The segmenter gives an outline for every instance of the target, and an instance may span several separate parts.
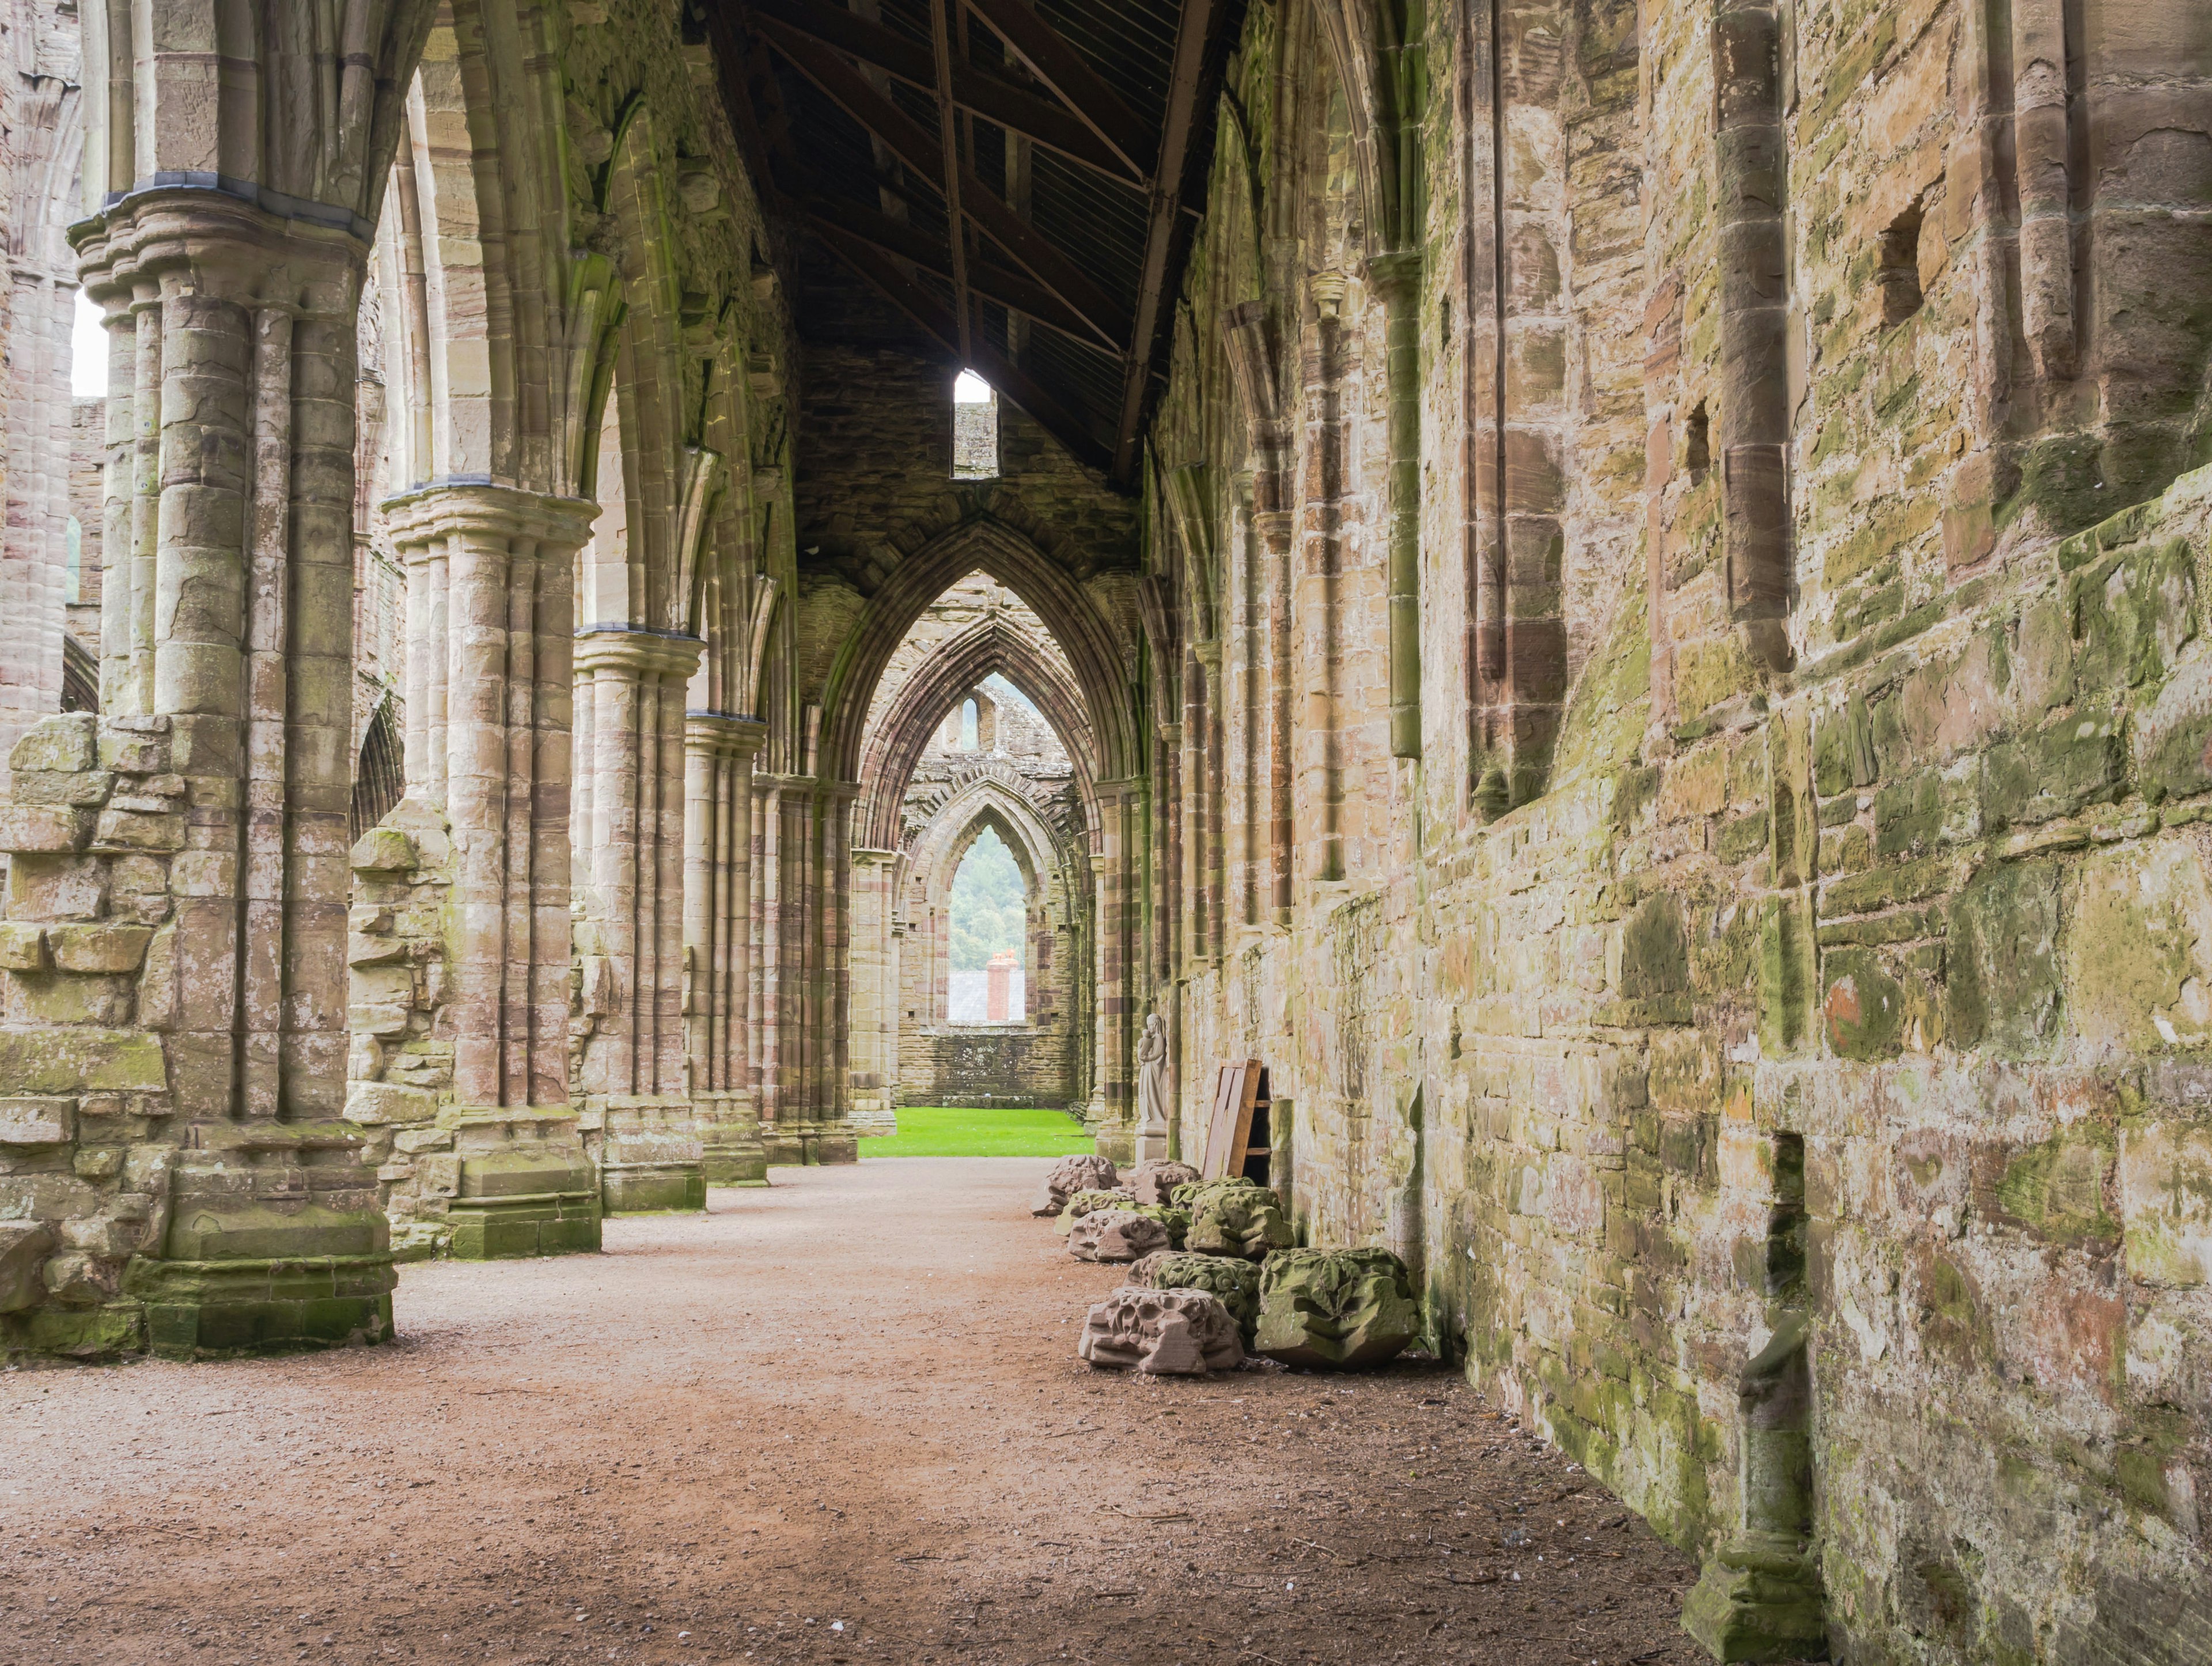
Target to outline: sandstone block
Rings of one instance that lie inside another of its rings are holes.
[[[434,1120],[437,1111],[436,1095],[423,1089],[388,1081],[349,1081],[343,1114],[347,1121],[363,1125],[426,1123]]]
[[[1230,1312],[1247,1347],[1252,1342],[1260,1311],[1261,1265],[1245,1258],[1171,1251],[1164,1256],[1147,1257],[1139,1264],[1146,1275],[1144,1281],[1155,1288],[1201,1290],[1216,1296]]]
[[[351,848],[349,861],[355,872],[368,874],[393,874],[413,871],[421,865],[421,856],[414,839],[398,828],[380,827],[369,829]]]
[[[1113,1162],[1103,1157],[1085,1154],[1060,1159],[1047,1174],[1031,1215],[1040,1218],[1060,1215],[1072,1193],[1086,1189],[1109,1190],[1116,1184],[1116,1173]]]
[[[1348,1369],[1382,1363],[1408,1347],[1420,1334],[1420,1317],[1405,1265],[1389,1251],[1373,1248],[1352,1250],[1287,1250],[1268,1258],[1261,1275],[1255,1350],[1287,1364],[1323,1369]]]
[[[399,1037],[406,1033],[411,1009],[409,1006],[394,1003],[360,1003],[349,1006],[348,1029],[355,1033],[385,1038]]]
[[[1127,1285],[1090,1308],[1078,1345],[1079,1356],[1095,1367],[1130,1368],[1152,1374],[1202,1374],[1207,1371],[1232,1369],[1243,1362],[1243,1352],[1234,1319],[1217,1297],[1194,1289],[1158,1290]]]
[[[107,772],[87,771],[69,772],[24,772],[16,773],[10,781],[10,794],[18,803],[63,806],[82,809],[96,809],[108,802],[114,778]]]
[[[47,927],[46,936],[57,967],[69,972],[122,974],[137,971],[143,962],[153,929],[142,925],[104,924],[67,924]]]
[[[98,761],[102,767],[120,772],[143,775],[155,775],[165,770],[168,760],[166,737],[112,734],[100,737]]]
[[[2122,1130],[2117,1179],[2128,1275],[2143,1284],[2172,1288],[2195,1288],[2212,1282],[2212,1130],[2176,1120]]]
[[[1134,1198],[1124,1190],[1087,1188],[1071,1193],[1055,1224],[1055,1231],[1066,1237],[1077,1222],[1088,1214],[1099,1209],[1125,1208],[1133,1205]]]
[[[42,929],[37,925],[15,921],[0,921],[0,969],[13,971],[42,971],[46,965],[46,940]]]
[[[123,1153],[112,1146],[77,1150],[72,1157],[72,1171],[81,1178],[94,1181],[113,1178],[123,1167]]]
[[[27,1096],[0,1099],[0,1147],[39,1146],[64,1144],[74,1136],[77,1102],[73,1098],[57,1096]]]
[[[95,762],[96,715],[88,712],[70,712],[45,718],[27,730],[11,750],[9,762],[11,774],[35,772],[74,772],[91,769]]]
[[[21,853],[59,853],[82,851],[92,839],[95,821],[94,812],[63,806],[0,803],[0,849]]]
[[[137,1248],[143,1233],[142,1223],[100,1215],[65,1222],[61,1230],[65,1245],[103,1259],[126,1257]]]
[[[152,813],[112,806],[99,814],[95,843],[103,848],[155,851],[183,850],[185,841],[185,817],[181,811],[165,810]]]
[[[1197,1182],[1200,1178],[1200,1171],[1189,1164],[1175,1161],[1152,1161],[1139,1164],[1128,1184],[1135,1201],[1141,1204],[1168,1205],[1173,1203],[1172,1194],[1177,1186]]]
[[[1212,1255],[1238,1256],[1259,1261],[1273,1251],[1289,1247],[1296,1239],[1273,1191],[1249,1181],[1218,1182],[1191,1190],[1191,1225],[1184,1241],[1188,1250]]]
[[[41,1299],[46,1289],[41,1274],[45,1257],[53,1245],[53,1234],[46,1226],[33,1221],[0,1221],[0,1312],[15,1312],[32,1306]]]
[[[1170,1234],[1163,1224],[1128,1209],[1100,1209],[1089,1212],[1075,1221],[1068,1235],[1068,1251],[1079,1260],[1110,1263],[1133,1262],[1144,1255],[1168,1246]]]
[[[43,1275],[47,1289],[57,1300],[70,1305],[83,1305],[106,1301],[115,1295],[118,1287],[120,1269],[118,1261],[79,1250],[70,1250],[54,1255],[46,1263]]]

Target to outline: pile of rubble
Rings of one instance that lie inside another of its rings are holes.
[[[1078,1260],[1128,1265],[1127,1282],[1091,1307],[1077,1345],[1079,1356],[1095,1366],[1131,1368],[1152,1374],[1191,1374],[1237,1368],[1252,1354],[1303,1369],[1352,1369],[1381,1365],[1415,1342],[1421,1330],[1419,1306],[1404,1263],[1387,1250],[1300,1248],[1275,1191],[1241,1176],[1206,1181],[1187,1163],[1148,1161],[1135,1167],[1126,1184],[1108,1159],[1085,1154],[1063,1159],[1048,1172],[1031,1214],[1051,1221]]]

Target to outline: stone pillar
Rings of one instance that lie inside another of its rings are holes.
[[[630,627],[599,626],[577,633],[574,657],[578,683],[590,686],[592,822],[581,831],[590,877],[577,939],[587,1005],[577,1064],[586,1136],[597,1136],[606,1213],[660,1212],[704,1209],[706,1186],[702,1148],[685,1080],[689,1051],[683,1008],[685,692],[702,651],[701,640]]]
[[[701,1142],[704,1177],[709,1185],[766,1184],[766,1156],[761,1137],[751,1055],[747,993],[750,981],[753,760],[768,732],[761,722],[727,714],[695,710],[685,718],[686,790],[684,895],[684,1002],[690,1099]]]
[[[1420,484],[1419,319],[1425,257],[1418,249],[1374,256],[1367,264],[1367,281],[1385,307],[1386,378],[1389,401],[1389,512],[1388,555],[1388,634],[1391,754],[1401,758],[1418,758],[1421,754],[1419,575]]]
[[[14,265],[12,298],[6,319],[7,412],[4,536],[0,536],[0,791],[6,787],[4,754],[33,722],[60,710],[66,616],[66,528],[69,518],[71,409],[70,346],[77,285],[32,257]]]
[[[1141,1003],[1133,984],[1142,972],[1138,953],[1132,859],[1141,827],[1143,781],[1129,779],[1098,782],[1096,790],[1101,820],[1099,847],[1091,858],[1097,893],[1096,1047],[1094,1082],[1089,1115],[1098,1153],[1121,1165],[1134,1160],[1133,1027]]]
[[[0,1178],[0,1215],[53,1240],[38,1306],[0,1320],[5,1346],[131,1348],[177,1354],[380,1340],[391,1333],[392,1258],[368,1132],[344,1120],[355,310],[367,248],[352,229],[268,213],[216,191],[159,187],[135,191],[76,230],[85,283],[110,315],[114,363],[135,373],[112,390],[134,442],[110,467],[111,615],[128,627],[104,714],[46,718],[15,748],[12,800],[0,814],[0,847],[11,854],[0,1096],[37,1104],[70,1184],[57,1213],[50,1176]]]
[[[397,1127],[398,1152],[384,1170],[389,1208],[404,1234],[470,1259],[598,1249],[599,1190],[569,1098],[571,656],[574,560],[597,512],[591,503],[474,483],[428,488],[387,501],[385,524],[408,575],[408,798],[385,825],[410,840],[413,856],[366,836],[354,855],[362,888],[353,948],[355,1041],[347,1115],[370,1126]],[[434,983],[417,975],[427,961],[440,972]]]
[[[894,937],[895,889],[901,851],[856,846],[852,851],[852,944],[850,953],[851,1106],[848,1119],[856,1136],[867,1132],[895,1133],[900,999],[897,982],[898,958]]]

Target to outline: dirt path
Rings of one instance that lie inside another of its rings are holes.
[[[1093,1372],[1073,1359],[1073,1325],[1116,1271],[1073,1262],[1026,1207],[1044,1160],[904,1159],[775,1173],[771,1190],[715,1192],[709,1218],[611,1221],[602,1257],[405,1269],[396,1302],[403,1341],[383,1349],[251,1362],[20,1370],[0,1375],[0,1663],[196,1662],[1054,1663],[1481,1663],[1488,1666],[1698,1661],[1674,1618],[1694,1570],[1560,1457],[1518,1437],[1448,1372],[1415,1363],[1361,1378],[1257,1372],[1166,1381]]]

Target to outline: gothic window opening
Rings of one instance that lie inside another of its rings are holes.
[[[999,428],[997,396],[990,385],[973,371],[962,370],[953,388],[954,439],[951,476],[959,480],[988,480],[999,477]]]
[[[1026,944],[1029,900],[1027,881],[1010,848],[994,828],[985,827],[961,861],[949,894],[950,944],[946,1016],[953,1025],[1018,1024],[1026,1021]]]

